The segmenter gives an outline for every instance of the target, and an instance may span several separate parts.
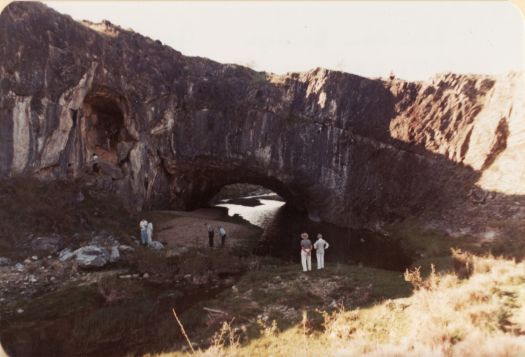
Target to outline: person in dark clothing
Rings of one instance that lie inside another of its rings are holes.
[[[209,223],[207,227],[208,232],[208,236],[209,246],[211,249],[214,245],[214,230],[213,228]]]
[[[99,171],[99,158],[97,154],[95,153],[93,153],[92,158],[92,169],[94,173],[98,173]]]

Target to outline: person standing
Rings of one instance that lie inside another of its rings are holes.
[[[303,272],[310,271],[311,269],[311,258],[312,244],[310,240],[308,238],[308,234],[306,233],[302,233],[301,236],[301,260],[303,271]]]
[[[144,219],[142,219],[139,224],[140,228],[141,236],[141,244],[143,245],[147,245],[147,230],[148,222]]]
[[[323,238],[322,234],[319,233],[317,236],[317,240],[314,244],[313,246],[316,251],[317,265],[317,269],[324,269],[324,253],[327,248],[328,250],[329,244]]]
[[[221,225],[219,229],[219,233],[221,240],[221,248],[224,247],[225,242],[226,238],[226,232],[223,226]]]
[[[153,223],[151,222],[149,222],[147,226],[147,244],[145,245],[150,245],[153,240]]]
[[[209,246],[211,248],[213,248],[214,244],[214,228],[210,225],[212,224],[208,224],[207,228],[208,232],[208,236]]]
[[[92,170],[94,173],[98,173],[99,171],[99,158],[97,154],[95,153],[93,153],[92,156]]]

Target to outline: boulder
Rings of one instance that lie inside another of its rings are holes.
[[[5,257],[0,257],[0,267],[5,266],[9,266],[11,263],[10,259]]]
[[[110,259],[110,252],[105,248],[93,245],[89,245],[78,249],[73,252],[76,258],[76,262],[78,263],[81,268],[99,268],[103,267],[109,263]]]
[[[119,250],[117,246],[113,246],[110,251],[110,255],[109,260],[110,263],[114,263],[118,261],[120,258]]]
[[[118,248],[119,252],[131,252],[135,250],[134,248],[128,245],[119,245]]]
[[[59,260],[63,262],[68,260],[74,257],[74,254],[70,248],[65,248],[64,250],[60,251],[59,256]]]
[[[35,238],[31,241],[31,246],[32,250],[40,252],[49,253],[55,253],[61,249],[64,243],[64,239],[60,235],[54,234],[49,236],[42,236]]]
[[[149,246],[150,249],[156,250],[160,250],[164,249],[164,245],[161,242],[157,241],[151,241],[148,246]]]
[[[79,191],[76,196],[75,199],[76,202],[79,203],[83,202],[85,199],[85,195],[81,192],[83,191]]]
[[[25,268],[23,264],[21,263],[16,263],[15,266],[15,270],[19,272],[21,272],[25,271]]]

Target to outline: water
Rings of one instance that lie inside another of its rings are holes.
[[[274,199],[259,198],[258,196],[249,196],[241,199],[229,200],[225,200],[215,206],[220,207],[224,207],[228,209],[228,215],[233,217],[237,215],[252,224],[260,227],[264,229],[270,225],[280,208],[285,205],[285,202],[277,199],[280,196],[274,196]],[[255,201],[259,204],[254,205]],[[259,196],[261,197],[269,197],[267,196]]]
[[[262,228],[264,232],[256,250],[256,254],[274,256],[279,258],[296,262],[300,262],[300,236],[301,232],[307,232],[314,243],[318,233],[322,234],[324,239],[331,245],[325,254],[325,262],[338,262],[361,265],[392,270],[404,271],[411,263],[411,258],[402,248],[400,242],[384,235],[364,229],[350,229],[323,222],[314,222],[309,219],[306,213],[297,211],[282,201],[265,199],[269,196],[252,196],[244,198],[223,201],[215,206],[227,208],[230,216],[237,215],[249,222]]]

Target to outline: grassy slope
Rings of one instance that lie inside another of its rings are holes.
[[[0,181],[0,256],[10,256],[25,253],[17,251],[17,245],[30,234],[41,235],[56,233],[63,235],[71,235],[78,233],[81,239],[91,232],[104,230],[112,233],[117,236],[137,235],[136,228],[137,217],[125,209],[121,202],[112,195],[85,188],[81,189],[82,182],[42,182],[29,178],[18,178]],[[84,198],[80,203],[76,199],[81,191]]]
[[[422,281],[417,274],[410,277],[416,288],[412,296],[390,300],[368,307],[324,314],[323,330],[312,329],[309,319],[306,323],[295,323],[289,328],[282,330],[271,328],[263,329],[260,337],[240,345],[233,338],[229,344],[228,338],[217,339],[215,345],[204,351],[198,351],[198,355],[215,356],[348,356],[365,354],[376,356],[520,356],[525,354],[525,264],[503,259],[469,257],[469,263],[472,268],[472,275],[466,279],[460,279],[454,274],[431,274],[429,278]],[[234,331],[226,329],[226,336]]]

